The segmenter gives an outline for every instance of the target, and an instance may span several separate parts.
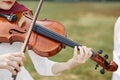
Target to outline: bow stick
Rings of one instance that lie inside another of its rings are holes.
[[[32,32],[34,26],[36,21],[41,8],[43,1],[44,0],[40,0],[37,8],[34,16],[31,24],[26,37],[23,44],[21,49],[21,53],[25,53],[27,46],[28,43]],[[12,75],[13,80],[16,80],[17,75]],[[14,70],[17,72],[18,72],[16,69]]]

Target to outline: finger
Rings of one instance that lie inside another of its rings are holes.
[[[86,46],[86,58],[87,58],[91,57],[93,53],[92,54],[92,49],[91,48],[87,48]]]
[[[17,69],[15,70],[19,72],[20,71],[20,67],[18,63],[14,61],[11,61],[7,64],[10,66],[14,68],[15,69]]]
[[[19,63],[19,65],[20,67],[24,65],[23,61]]]
[[[84,57],[86,60],[89,56],[89,49],[85,46],[83,46],[83,50],[85,55],[84,56]]]
[[[83,47],[80,47],[79,45],[80,52],[80,56],[83,57],[84,57],[84,51]]]
[[[88,53],[88,48],[86,46],[82,46],[84,53]]]
[[[21,53],[22,55],[22,59],[25,60],[26,60],[26,58],[24,54],[25,53]]]
[[[78,54],[76,53],[78,53],[77,48],[77,46],[75,46],[74,49],[74,53],[73,58],[76,58]]]
[[[17,57],[22,57],[23,60],[26,60],[26,58],[24,54],[25,53],[15,52],[17,53],[13,53],[10,55]]]
[[[11,53],[12,56],[16,56],[17,57],[21,56],[21,53],[19,52],[14,52],[16,53]]]
[[[84,59],[85,62],[91,55],[92,54],[90,48],[88,48],[85,46],[83,46],[83,48],[85,56],[83,57]]]
[[[91,57],[93,53],[92,52],[92,48],[89,48],[89,57]]]
[[[6,69],[10,71],[13,75],[16,75],[17,73],[14,68],[10,66],[6,66]]]
[[[24,54],[25,53],[20,53],[23,60],[26,60],[26,58]]]
[[[23,61],[21,57],[19,57],[11,56],[10,59],[12,61],[14,61],[18,63],[18,64],[22,66],[23,65]]]
[[[79,46],[80,52],[78,61],[79,59],[80,63],[81,61],[84,57],[84,53],[83,48]]]

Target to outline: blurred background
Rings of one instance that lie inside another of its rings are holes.
[[[102,55],[108,54],[109,55],[109,59],[106,61],[111,61],[113,56],[112,54],[113,52],[113,45],[114,25],[116,21],[120,14],[120,0],[44,0],[39,16],[38,20],[48,19],[57,21],[63,24],[66,29],[67,34],[67,38],[68,38],[78,43],[89,47],[94,49],[94,51],[96,51],[100,49],[103,50],[103,54]],[[96,71],[95,68],[96,63],[90,59],[85,63],[74,69],[66,72],[58,76],[52,77],[42,76],[38,75],[34,69],[33,65],[28,55],[26,54],[28,57],[25,63],[25,66],[26,68],[31,74],[34,78],[36,80],[111,80],[112,74],[111,72],[106,71],[106,73],[104,75],[100,74],[100,69],[102,69],[100,66]],[[72,57],[73,55],[73,50],[71,47],[67,46],[66,47],[66,48],[61,50],[57,55],[48,58],[55,61],[62,62],[66,61]],[[33,11],[33,13],[34,13],[37,7],[39,0],[18,0],[19,3],[23,4],[27,7]]]

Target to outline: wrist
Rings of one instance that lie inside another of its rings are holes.
[[[78,63],[71,59],[70,60],[66,62],[66,64],[68,68],[69,71],[71,69],[74,68],[79,65]]]
[[[52,68],[52,72],[55,74],[59,74],[70,69],[70,67],[69,67],[67,62],[62,62],[64,63],[58,63],[54,64]]]

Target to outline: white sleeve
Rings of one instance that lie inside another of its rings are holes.
[[[113,72],[112,79],[113,80],[119,80],[120,78],[120,54],[119,56],[120,52],[118,54],[118,52],[114,50],[113,53],[113,60],[117,63],[118,67],[117,71]]]
[[[49,60],[48,58],[39,56],[31,50],[28,50],[28,54],[29,54],[31,58],[33,63],[36,70],[40,75],[49,76],[55,76],[55,74],[53,74],[52,69],[52,67],[56,62]]]
[[[120,44],[120,17],[119,17],[116,22],[115,24],[114,31],[114,49],[120,50],[117,48],[120,48],[120,47],[116,46],[119,44]]]
[[[118,70],[114,72],[113,71],[113,75],[112,80],[119,80],[120,78],[120,17],[119,17],[116,22],[115,24],[114,31],[114,46],[113,55],[113,59],[118,65]]]
[[[114,31],[114,46],[113,55],[113,59],[117,60],[115,59],[118,58],[120,55],[120,17],[119,17],[116,22],[115,24]]]

